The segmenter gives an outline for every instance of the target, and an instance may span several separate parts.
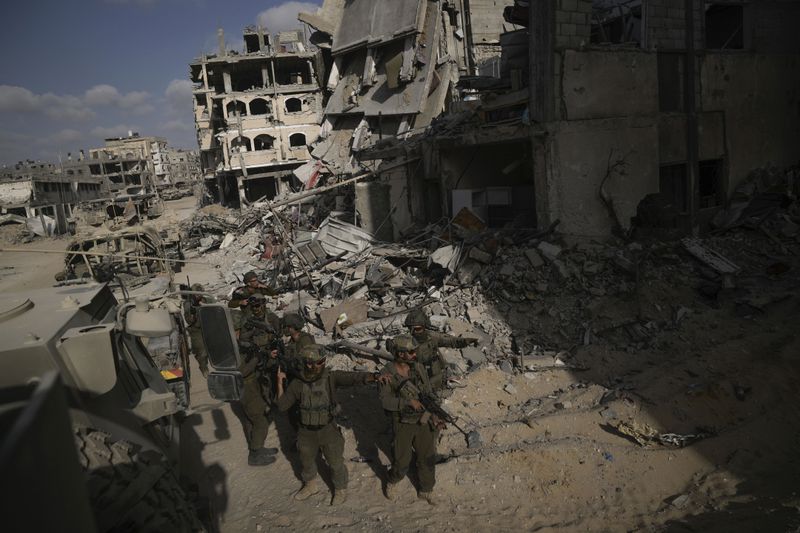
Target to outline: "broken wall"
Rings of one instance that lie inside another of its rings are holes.
[[[613,220],[599,196],[600,184],[611,166],[619,159],[624,162],[620,169],[624,173],[612,171],[605,188],[614,202],[615,210],[624,228],[629,227],[639,202],[646,194],[658,191],[659,175],[657,151],[658,141],[657,121],[652,117],[637,117],[579,121],[561,121],[551,132],[547,147],[548,215],[550,220],[561,219],[559,231],[573,235],[596,236],[610,235],[613,225]]]
[[[800,106],[800,55],[778,55],[708,53],[700,61],[702,97],[701,104],[703,111],[720,111],[724,113],[726,126],[729,172],[729,191],[752,171],[769,163],[782,167],[797,163],[800,143],[800,121],[796,115]]]
[[[646,115],[658,113],[658,82],[657,55],[640,51],[587,51],[565,50],[561,55],[561,61],[556,63],[556,94],[561,94],[560,119],[571,120]]]

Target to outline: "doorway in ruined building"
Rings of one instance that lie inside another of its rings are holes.
[[[248,202],[256,202],[265,199],[271,200],[278,194],[279,190],[278,178],[272,176],[266,177],[249,177],[244,179],[245,197]]]
[[[441,168],[444,187],[450,191],[448,196],[450,216],[455,218],[464,207],[480,218],[488,227],[495,228],[511,227],[522,228],[535,228],[537,224],[532,160],[530,143],[528,138],[510,142],[489,144],[455,146],[441,151]]]

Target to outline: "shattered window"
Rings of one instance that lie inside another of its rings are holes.
[[[254,150],[258,151],[261,150],[268,150],[273,149],[274,145],[274,138],[271,136],[266,134],[262,134],[255,137],[254,142]]]
[[[290,146],[293,147],[302,147],[306,145],[306,138],[304,134],[300,133],[296,133],[289,136]]]
[[[290,113],[297,112],[302,112],[302,101],[298,98],[290,98],[285,101],[285,106],[286,112]]]
[[[257,98],[250,102],[250,115],[264,115],[269,114],[271,110],[269,104],[265,99],[261,98]]]
[[[642,22],[642,0],[594,0],[592,8],[591,43],[602,44],[641,44]]]
[[[705,37],[707,49],[728,50],[745,48],[745,11],[743,5],[723,3],[705,3]]]

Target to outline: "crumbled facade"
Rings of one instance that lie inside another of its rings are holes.
[[[782,167],[797,163],[796,147],[800,141],[800,122],[784,118],[795,115],[800,101],[800,38],[795,30],[800,14],[797,2],[749,2],[562,0],[519,2],[504,11],[514,21],[523,13],[531,27],[502,34],[499,72],[491,76],[457,76],[444,106],[435,106],[436,121],[420,120],[406,130],[388,131],[392,139],[379,139],[356,156],[359,163],[382,163],[376,180],[362,186],[382,212],[389,212],[394,238],[411,226],[455,215],[465,206],[493,228],[507,225],[546,228],[558,222],[559,231],[573,235],[600,236],[629,231],[644,200],[658,204],[664,224],[682,232],[702,230],[726,203],[734,186],[756,169],[768,165]],[[439,69],[450,58],[440,50],[431,64],[423,55],[422,68],[435,63]],[[371,113],[385,119],[386,105],[379,105]],[[436,79],[447,79],[436,70]]]
[[[150,136],[142,137],[138,133],[130,132],[128,136],[105,139],[105,147],[90,149],[88,160],[90,170],[92,175],[103,179],[108,192],[110,196],[120,193],[130,186],[139,186],[150,188],[170,182],[166,152],[167,148],[167,142],[165,138]]]
[[[654,194],[667,213],[665,224],[686,231],[702,229],[726,202],[735,185],[745,179],[752,170],[768,165],[787,166],[797,162],[800,122],[784,118],[795,113],[800,103],[800,39],[795,28],[800,21],[800,5],[795,2],[719,2],[672,0],[629,2],[606,0],[560,0],[556,3],[531,1],[531,118],[535,121],[533,142],[536,203],[540,226],[561,219],[560,230],[571,234],[600,235],[630,227],[642,199]]]
[[[306,49],[301,32],[286,32],[273,36],[257,28],[246,30],[244,34],[245,50],[241,53],[226,50],[221,36],[219,54],[202,56],[190,65],[190,78],[195,83],[194,94],[195,122],[200,153],[200,167],[208,189],[223,205],[243,205],[264,197],[271,198],[291,183],[293,170],[311,158],[307,147],[319,136],[323,97],[318,78],[319,74],[318,55]]]
[[[0,181],[0,210],[3,215],[7,213],[29,218],[42,215],[53,218],[57,234],[67,232],[67,222],[77,204],[99,200],[105,193],[102,179],[92,176],[85,161],[75,161],[69,160],[59,165],[29,161],[20,163],[4,171]]]

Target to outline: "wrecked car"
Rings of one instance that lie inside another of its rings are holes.
[[[180,263],[173,260],[184,259],[179,240],[168,240],[152,227],[144,226],[137,226],[114,232],[94,235],[85,239],[73,241],[66,250],[65,269],[56,275],[56,281],[92,278],[98,281],[108,281],[117,277],[127,280],[134,278],[149,278],[156,274],[180,271]]]

